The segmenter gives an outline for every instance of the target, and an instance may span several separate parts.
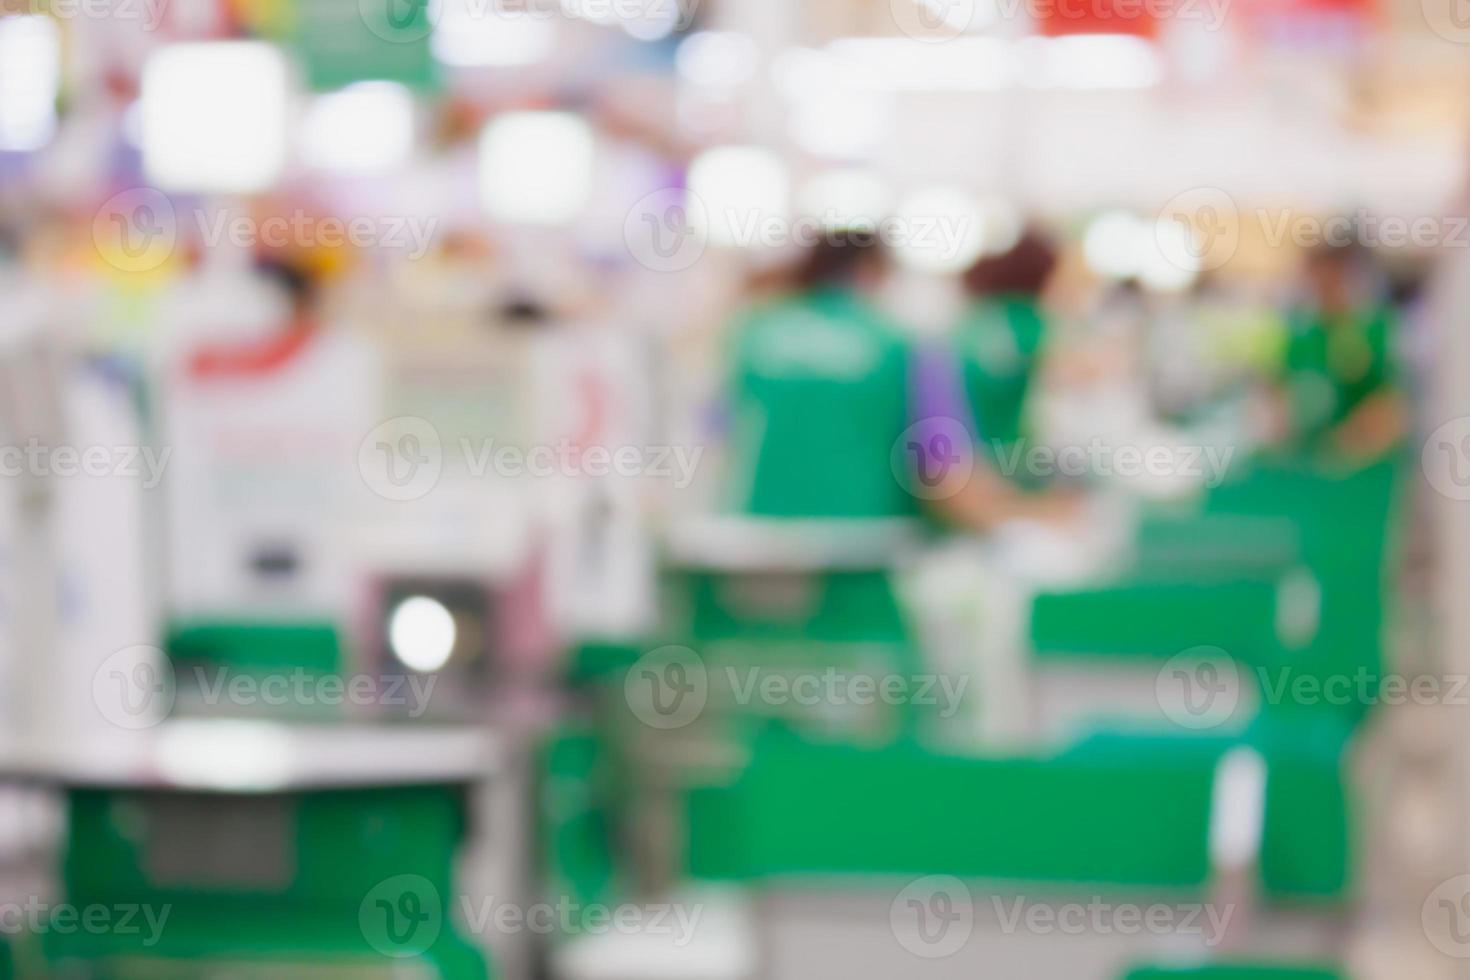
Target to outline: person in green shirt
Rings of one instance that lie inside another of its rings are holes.
[[[907,425],[907,378],[910,354],[903,330],[880,312],[867,296],[882,278],[883,264],[875,237],[861,233],[832,232],[827,240],[810,248],[794,277],[794,289],[757,303],[739,315],[732,329],[729,448],[732,469],[729,487],[735,511],[766,517],[882,518],[917,515],[916,501],[895,481],[889,465],[890,449]]]
[[[1039,363],[1048,323],[1040,299],[1058,260],[1056,249],[1042,233],[1029,229],[1006,253],[979,259],[963,277],[970,300],[953,334],[956,356],[962,368],[965,396],[984,437],[982,445],[989,460],[1009,451],[1026,436],[1025,414],[1028,397]]]
[[[869,298],[886,271],[878,239],[870,233],[837,231],[809,249],[794,278],[794,288],[741,313],[732,330],[729,439],[732,509],[751,516],[826,519],[870,519],[916,517],[927,510],[951,524],[984,529],[1010,518],[1071,516],[1075,500],[1021,495],[974,452],[979,432],[961,395],[952,352],[918,345]]]
[[[1394,315],[1386,303],[1365,295],[1363,284],[1371,278],[1371,267],[1361,249],[1353,246],[1323,246],[1307,255],[1304,270],[1307,298],[1289,312],[1282,381],[1288,443],[1309,451],[1326,451],[1349,459],[1366,460],[1379,458],[1397,446],[1405,433],[1406,415],[1393,364]]]

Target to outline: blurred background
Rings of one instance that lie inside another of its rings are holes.
[[[1470,616],[1470,340],[1470,211],[1466,211],[1470,8],[1443,0],[0,0],[0,977],[669,980],[1034,977],[1062,980],[1324,980],[1470,976]]]

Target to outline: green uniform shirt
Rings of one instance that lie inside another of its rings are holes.
[[[908,346],[901,330],[851,291],[827,289],[762,305],[746,313],[735,326],[733,358],[731,456],[735,510],[768,517],[867,518],[910,516],[917,512],[916,501],[900,484],[890,464],[892,449],[908,425]]]
[[[1331,322],[1317,310],[1299,310],[1291,315],[1285,359],[1285,371],[1295,430],[1299,438],[1311,443],[1346,419],[1366,399],[1393,383],[1391,350],[1392,315],[1388,309],[1374,305]]]
[[[963,372],[966,395],[986,450],[994,451],[997,443],[1011,445],[1023,436],[1025,406],[1045,332],[1045,320],[1035,301],[1027,297],[1017,295],[986,299],[972,305],[956,328],[954,339]]]

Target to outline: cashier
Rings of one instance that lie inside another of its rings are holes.
[[[1308,450],[1325,450],[1350,459],[1366,460],[1383,456],[1401,442],[1406,426],[1406,412],[1396,380],[1393,362],[1393,313],[1388,304],[1374,295],[1371,264],[1360,248],[1324,246],[1308,254],[1304,267],[1305,298],[1290,311],[1281,380],[1289,443]]]
[[[961,372],[949,343],[914,343],[909,331],[881,310],[874,297],[886,271],[877,237],[868,232],[836,232],[806,251],[788,290],[740,314],[731,332],[729,450],[735,510],[754,516],[821,519],[875,519],[918,516],[925,511],[964,527],[987,528],[1009,518],[1070,516],[1076,509],[1069,499],[1021,495],[974,452],[980,435],[965,398]]]

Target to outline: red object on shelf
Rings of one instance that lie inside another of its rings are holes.
[[[1158,31],[1158,14],[1168,12],[1171,2],[1183,4],[1184,0],[1080,0],[1046,0],[1037,7],[1038,28],[1043,35],[1054,37],[1083,34],[1121,34],[1147,38],[1154,38]]]

